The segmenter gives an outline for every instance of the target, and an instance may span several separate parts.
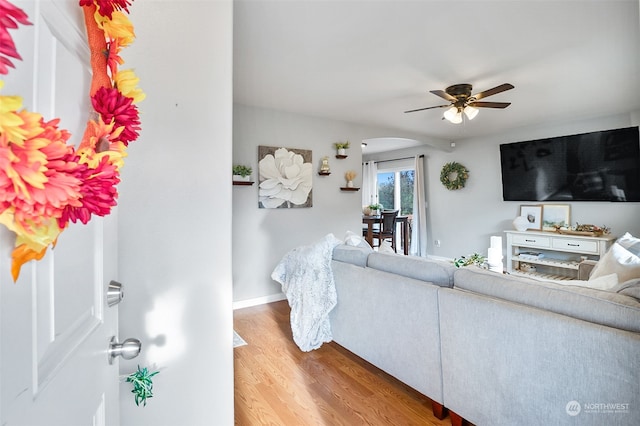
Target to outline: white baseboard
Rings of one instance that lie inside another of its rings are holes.
[[[287,298],[282,292],[277,294],[239,301],[233,302],[233,310],[255,306],[269,303],[284,300]]]

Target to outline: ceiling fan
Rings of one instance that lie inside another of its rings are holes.
[[[479,100],[514,88],[512,84],[506,83],[471,96],[472,84],[458,84],[447,87],[445,90],[432,90],[430,92],[450,102],[449,104],[422,108],[404,111],[408,113],[438,108],[449,108],[444,114],[444,118],[455,124],[462,123],[462,113],[464,113],[470,121],[478,114],[478,108],[494,108],[503,109],[509,106],[511,102],[479,102]]]

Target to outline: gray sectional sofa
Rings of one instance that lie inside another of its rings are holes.
[[[334,248],[332,266],[339,302],[329,315],[334,341],[432,399],[435,416],[442,418],[449,412],[453,424],[461,424],[465,419],[477,425],[640,425],[640,302],[633,297],[612,292],[545,282],[495,273],[474,267],[456,269],[450,263],[374,252],[366,248],[341,245]]]

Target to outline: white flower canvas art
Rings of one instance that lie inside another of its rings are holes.
[[[303,208],[312,206],[312,151],[288,148],[264,146],[259,146],[259,208]]]

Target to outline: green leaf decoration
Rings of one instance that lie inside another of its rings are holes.
[[[466,182],[469,176],[469,172],[467,168],[461,164],[456,162],[446,163],[442,168],[440,178],[441,182],[447,189],[452,190],[457,190],[465,187]]]
[[[126,378],[126,382],[133,383],[133,388],[132,393],[134,393],[134,401],[138,407],[141,403],[146,407],[146,399],[153,397],[153,386],[152,377],[160,372],[156,371],[150,374],[146,367],[141,369],[138,364],[137,371],[131,374]]]
[[[459,258],[455,258],[453,262],[455,267],[459,268],[465,266],[476,265],[481,266],[485,262],[486,258],[478,253],[475,253],[468,257],[462,256]]]

